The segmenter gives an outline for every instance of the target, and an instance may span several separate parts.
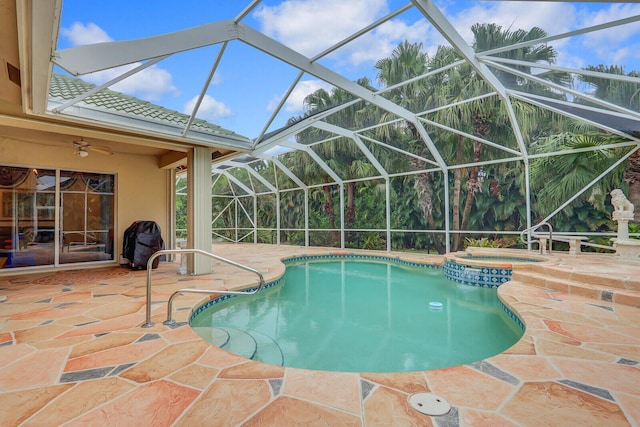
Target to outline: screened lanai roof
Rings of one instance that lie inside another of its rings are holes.
[[[96,85],[58,73],[53,73],[49,90],[48,104],[52,111],[63,110],[69,107],[73,108],[75,114],[85,119],[94,120],[119,126],[126,126],[168,134],[180,134],[188,124],[194,139],[205,141],[213,140],[217,146],[234,149],[250,147],[251,141],[247,138],[202,119],[191,120],[190,116],[171,110],[141,99],[108,89],[96,91]],[[95,92],[89,96],[84,94]]]
[[[85,101],[96,92],[110,89],[151,101],[190,116],[177,131],[183,138],[216,146],[218,135],[203,136],[196,125],[208,120],[249,139],[223,140],[238,149],[238,156],[213,164],[212,171],[235,183],[235,189],[247,194],[278,190],[278,185],[256,172],[264,161],[300,188],[311,184],[281,161],[292,150],[302,151],[337,184],[347,180],[316,147],[332,141],[351,146],[373,171],[369,175],[383,178],[416,170],[391,170],[379,157],[395,153],[416,160],[424,170],[447,172],[475,163],[466,158],[461,165],[447,150],[450,138],[464,138],[467,144],[480,143],[491,155],[490,162],[527,161],[538,141],[530,134],[542,110],[552,113],[543,120],[570,119],[586,127],[621,136],[625,145],[637,150],[638,140],[640,71],[640,6],[634,2],[607,1],[597,2],[534,1],[416,0],[408,2],[391,0],[333,1],[309,0],[253,1],[209,4],[197,1],[157,3],[151,9],[145,1],[112,2],[99,6],[72,1],[31,9],[33,26],[32,106],[36,114],[82,117],[89,114]],[[47,96],[52,71],[67,73],[96,84],[93,89],[61,103]],[[502,129],[508,136],[479,132],[469,120],[454,120],[477,104],[500,109]],[[401,44],[418,46],[425,56],[420,67],[384,69],[384,60],[403,55]],[[405,139],[389,137],[389,132],[399,129],[427,147],[418,154]],[[491,41],[491,33],[473,32],[473,24],[490,25],[505,37]],[[449,93],[438,89],[453,86],[463,73],[474,82]],[[628,96],[611,96],[616,87],[624,86]],[[175,135],[176,129],[157,129],[153,131]],[[40,22],[54,25],[53,46],[49,27]],[[325,98],[307,98],[324,90]]]

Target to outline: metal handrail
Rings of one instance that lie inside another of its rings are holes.
[[[169,299],[168,304],[168,311],[167,320],[162,324],[169,325],[176,323],[171,314],[173,300],[177,294],[183,292],[213,294],[236,295],[252,295],[260,291],[264,284],[264,279],[262,274],[254,269],[211,253],[198,249],[169,249],[155,252],[149,259],[147,263],[146,312],[146,321],[141,327],[146,328],[154,326],[154,324],[151,320],[151,282],[153,261],[160,256],[167,254],[182,254],[186,253],[201,254],[213,259],[229,264],[258,275],[259,279],[258,287],[252,291],[207,290],[201,289],[181,289],[174,292]]]
[[[546,225],[548,229],[549,233],[549,250],[548,252],[550,256],[552,254],[553,228],[549,223],[545,221],[530,227],[522,231],[520,235],[521,240],[527,244],[535,242],[539,243],[539,248],[541,255],[543,252],[543,248],[541,240],[533,240],[535,241],[530,240],[530,236],[532,235],[534,231],[541,227]],[[525,242],[524,238],[525,232],[527,235],[527,239]]]

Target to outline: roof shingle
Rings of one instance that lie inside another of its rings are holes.
[[[141,99],[108,89],[104,89],[82,100],[78,105],[84,105],[108,112],[128,115],[133,119],[145,119],[157,121],[171,126],[184,128],[188,122],[189,115],[165,108]],[[80,79],[71,77],[58,73],[53,73],[49,93],[50,99],[65,102],[75,98],[97,87]],[[212,134],[227,136],[233,136],[243,139],[246,138],[210,122],[196,118],[191,125],[191,129]]]

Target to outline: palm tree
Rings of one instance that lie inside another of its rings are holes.
[[[340,138],[313,145],[312,150],[333,170],[347,181],[371,175],[373,167],[368,163],[362,160],[362,153],[353,142],[345,138]],[[333,107],[342,105],[353,100],[355,96],[340,88],[334,88],[329,91],[320,89],[308,95],[304,101],[307,116]],[[361,102],[342,109],[326,118],[326,122],[350,130],[356,129],[369,124],[365,120],[371,120]],[[352,228],[356,218],[355,187],[354,182],[346,182],[346,205],[345,228]],[[334,136],[316,128],[310,128],[304,132],[297,135],[298,142],[307,144]],[[325,210],[330,222],[330,228],[335,229],[335,212],[333,198],[333,193],[329,184],[322,187],[325,200]],[[305,171],[302,177],[311,174],[318,176],[327,184],[331,181],[331,177],[314,163],[313,165],[304,165]],[[371,89],[368,78],[361,78],[355,82],[364,87]],[[334,231],[332,239],[334,243],[339,240],[338,234]]]
[[[480,52],[527,41],[535,40],[547,36],[545,31],[535,26],[530,31],[518,30],[512,31],[508,29],[504,30],[498,24],[474,24],[471,29],[474,36],[473,48],[476,52]],[[491,130],[501,126],[499,119],[506,120],[506,115],[498,111],[504,107],[492,97],[466,104],[466,110],[461,113],[463,117],[467,117],[473,125],[473,136],[481,138],[485,138]],[[540,61],[551,63],[555,61],[556,53],[553,48],[542,44],[538,44],[502,52],[497,55],[534,63]],[[479,166],[472,166],[467,184],[467,195],[460,228],[465,229],[469,221],[472,205],[476,194],[480,188],[478,178]],[[527,81],[505,72],[496,71],[496,75],[506,87],[518,87],[527,86],[527,91],[546,91],[539,85],[533,85]],[[473,82],[480,76],[473,74],[465,91],[460,94],[467,98],[479,95],[486,90],[486,85]],[[473,145],[473,164],[481,161],[483,156],[484,144],[474,140]],[[559,82],[568,83],[567,76],[563,74],[548,74],[546,78]],[[531,67],[517,66],[520,71],[531,74]]]
[[[580,191],[603,171],[620,158],[621,150],[625,151],[629,148],[619,149],[608,148],[585,152],[538,158],[531,163],[531,187],[537,198],[537,208],[540,214],[545,216],[551,213],[556,207],[558,201],[566,200]],[[598,132],[563,132],[543,139],[534,153],[546,153],[585,148],[593,148],[625,141],[621,136]],[[625,169],[618,167],[588,190],[583,197],[600,211],[605,211],[604,200],[611,188],[616,188],[622,184]],[[573,215],[572,204],[563,212],[568,218]],[[582,218],[580,222],[585,222],[586,218]]]
[[[580,80],[591,85],[595,88],[593,95],[597,98],[608,101],[617,105],[636,111],[640,111],[640,85],[624,81],[613,80],[601,77],[581,75]],[[636,151],[631,155],[626,163],[625,180],[629,185],[629,200],[636,206],[640,206],[640,151]],[[607,66],[601,65],[595,66],[592,65],[585,67],[585,70],[618,75],[625,75],[625,72],[623,67],[615,66]],[[635,70],[630,72],[626,75],[630,77],[640,78],[640,72]],[[635,216],[635,221],[640,221],[640,209],[637,209]]]
[[[315,145],[313,149],[340,176],[347,180],[354,179],[370,175],[373,167],[362,159],[362,153],[351,141],[345,138],[338,139]],[[329,93],[322,89],[305,97],[305,104],[311,113],[346,103],[354,99],[353,95],[340,88],[333,88]],[[362,114],[362,107],[360,103],[340,110],[336,113],[327,117],[326,122],[351,130],[368,125],[368,123],[362,123],[361,118],[367,118],[367,114]],[[352,228],[355,221],[355,203],[354,192],[355,186],[353,182],[345,183],[347,195],[345,224],[346,228]],[[361,78],[355,82],[361,86],[371,89],[368,78]],[[317,131],[309,133],[322,133]]]
[[[411,111],[420,112],[434,106],[440,106],[461,101],[491,92],[491,88],[470,65],[464,64],[427,78],[413,82],[396,89],[390,93],[394,100]],[[460,103],[454,108],[441,109],[433,115],[433,120],[451,127],[470,132],[479,139],[485,139],[491,131],[496,139],[505,138],[505,132],[512,134],[503,105],[496,97],[489,97],[470,102]],[[405,41],[396,48],[390,57],[377,62],[378,80],[383,84],[392,85],[453,63],[461,58],[454,48],[440,46],[432,59],[421,51],[422,44],[411,44]],[[483,51],[544,37],[547,33],[536,27],[528,31],[521,30],[511,31],[494,24],[476,24],[471,28],[474,35],[473,49]],[[474,166],[467,172],[465,206],[460,214],[464,171],[458,168],[453,171],[452,217],[452,230],[465,230],[468,226],[475,197],[482,184],[478,177],[480,167]],[[540,61],[553,62],[556,54],[553,48],[543,45],[534,45],[503,52],[497,55],[534,63]],[[472,152],[468,151],[468,145],[465,137],[457,136],[448,145],[454,144],[456,149],[452,159],[457,165],[466,162],[478,163],[484,159],[484,144],[475,140],[471,144]],[[430,227],[434,226],[433,216],[431,211],[433,190],[428,175],[422,175],[416,182],[415,186],[425,210],[425,217]],[[495,72],[505,85],[538,92],[547,91],[541,87],[508,73]],[[412,124],[406,124],[423,155],[426,147]],[[550,73],[545,78],[564,83],[568,82],[567,75]],[[457,232],[453,238],[453,250],[462,249],[463,240]],[[517,66],[520,71],[531,72],[530,67]],[[419,168],[425,164],[415,164]],[[443,136],[447,141],[451,137]]]
[[[428,55],[422,51],[423,45],[419,43],[411,43],[405,41],[394,49],[390,57],[379,60],[375,65],[378,71],[377,79],[382,85],[391,86],[424,74],[428,71],[430,61]],[[434,97],[440,94],[430,84],[434,79],[420,79],[401,86],[387,92],[386,96],[390,98],[397,104],[410,111],[417,112],[424,111],[429,104],[434,104]],[[433,212],[433,181],[430,173],[422,173],[414,177],[414,188],[418,196],[418,202],[428,226],[433,229],[437,228]],[[404,129],[408,130],[412,141],[410,145],[413,153],[425,158],[429,156],[428,149],[415,124],[409,121],[404,121]],[[398,137],[398,129],[388,126],[379,128],[378,137],[387,140],[392,140],[391,137]],[[427,165],[425,161],[413,157],[409,160],[415,170],[425,170]],[[439,253],[444,251],[444,245],[437,238],[434,242]],[[386,122],[394,118],[387,113],[380,116],[380,122]]]

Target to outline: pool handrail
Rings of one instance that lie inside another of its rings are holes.
[[[530,227],[522,231],[520,235],[521,240],[528,245],[531,243],[537,242],[539,244],[539,248],[540,254],[544,254],[544,249],[546,249],[546,241],[543,248],[543,241],[539,240],[531,240],[531,236],[535,236],[535,230],[543,226],[547,226],[549,235],[548,242],[549,240],[549,245],[548,254],[551,255],[552,253],[553,231],[553,227],[547,222],[545,221]],[[525,233],[527,235],[527,239],[525,241],[524,237]]]
[[[260,272],[252,268],[200,249],[192,249],[187,248],[183,249],[170,249],[157,251],[148,259],[147,266],[146,303],[146,320],[142,327],[146,329],[155,325],[151,320],[151,287],[152,269],[153,261],[160,256],[168,254],[200,254],[208,257],[234,266],[258,275],[259,279],[259,283],[257,288],[251,291],[208,290],[204,289],[199,289],[185,288],[175,291],[168,300],[168,309],[167,320],[162,323],[168,325],[176,324],[172,317],[172,303],[177,294],[184,292],[210,294],[235,295],[251,295],[255,294],[261,290],[264,284],[264,277]]]

